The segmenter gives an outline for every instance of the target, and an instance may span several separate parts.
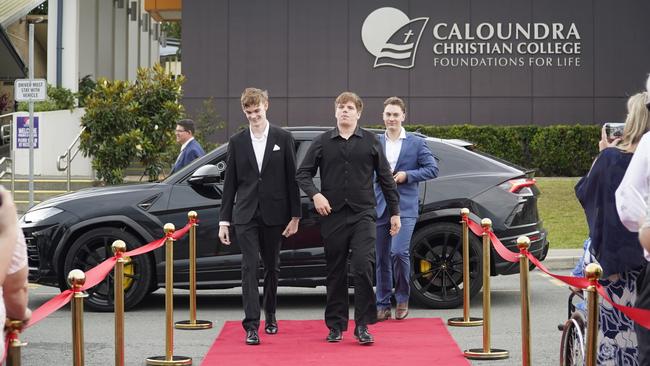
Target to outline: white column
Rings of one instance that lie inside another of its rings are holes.
[[[141,24],[138,35],[140,40],[139,45],[139,67],[149,67],[150,60],[149,51],[149,32],[142,31],[151,23],[145,20],[150,17],[144,9],[144,1],[139,1],[141,18]]]
[[[56,77],[56,50],[57,46],[56,42],[57,38],[57,17],[58,5],[56,0],[48,1],[48,11],[47,34],[47,82],[52,85],[56,85],[57,82]]]
[[[79,0],[65,0],[63,8],[63,30],[62,43],[63,47],[62,60],[62,86],[69,89],[74,92],[78,91],[79,67]]]
[[[78,14],[79,12],[79,37],[79,49],[83,50],[80,55],[79,61],[79,78],[90,75],[94,81],[98,79],[97,70],[98,49],[97,40],[97,29],[98,7],[97,0],[84,0],[79,3]]]
[[[160,63],[159,54],[159,40],[155,40],[155,33],[154,35],[155,28],[153,24],[158,24],[159,29],[161,25],[156,22],[152,22],[152,30],[151,28],[150,39],[150,53],[151,59],[150,57],[151,62],[150,62],[152,66],[157,63]]]
[[[136,73],[138,65],[139,49],[138,50],[139,30],[139,20],[137,19],[135,21],[128,20],[128,43],[127,47],[128,51],[128,79],[132,81],[136,80]],[[136,19],[140,16],[140,6],[138,1],[136,1],[136,9],[137,15]],[[129,0],[128,3],[130,7],[130,3],[135,0]]]
[[[114,29],[114,35],[113,39],[114,43],[114,71],[113,69],[114,78],[120,80],[125,80],[128,78],[127,71],[127,51],[128,43],[126,39],[128,32],[128,19],[126,10],[129,4],[129,0],[124,0],[125,5],[123,9],[115,8]]]
[[[113,46],[114,36],[113,32],[114,12],[114,0],[99,0],[97,6],[97,15],[96,20],[97,38],[96,45],[97,49],[96,74],[98,78],[103,77],[110,80],[114,79],[113,70],[113,65],[114,57]]]

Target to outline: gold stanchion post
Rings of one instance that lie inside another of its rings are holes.
[[[6,361],[6,366],[21,366],[21,348],[27,344],[22,342],[18,338],[18,336],[23,327],[23,321],[19,320],[13,320],[7,318],[5,324],[5,329],[8,333],[13,338],[10,342],[7,350]]]
[[[115,366],[124,366],[124,351],[125,347],[124,338],[124,320],[125,316],[124,311],[124,264],[129,261],[121,256],[126,250],[126,245],[124,241],[120,240],[115,240],[112,245],[112,250],[114,254],[119,255],[114,268],[114,303],[115,325]]]
[[[197,320],[196,316],[196,241],[197,213],[191,210],[188,214],[188,218],[191,224],[189,232],[189,265],[190,301],[190,320],[179,321],[175,323],[175,328],[178,329],[194,330],[203,329],[210,329],[213,325],[211,321],[203,320]]]
[[[587,333],[587,351],[586,366],[596,366],[597,364],[598,338],[599,316],[599,299],[596,287],[596,283],[602,277],[602,269],[600,265],[591,262],[585,269],[585,275],[591,285],[586,289],[587,295],[588,316]]]
[[[451,326],[468,327],[475,326],[479,326],[483,324],[483,320],[480,318],[474,318],[470,317],[470,271],[469,264],[470,260],[469,255],[469,234],[467,220],[470,211],[466,208],[462,208],[460,212],[461,216],[462,234],[463,267],[463,317],[461,318],[457,317],[448,319],[448,325]]]
[[[522,365],[527,366],[531,364],[531,348],[530,313],[529,279],[529,261],[527,256],[523,252],[528,250],[530,243],[530,239],[524,235],[517,238],[517,245],[520,250],[519,258],[520,260],[520,282],[521,304],[522,350]]]
[[[74,293],[71,304],[72,322],[73,350],[73,366],[84,366],[84,346],[83,323],[83,301],[88,295],[81,291],[86,279],[85,273],[81,270],[75,269],[68,273],[68,282]]]
[[[155,356],[146,359],[146,365],[192,365],[192,360],[190,357],[173,355],[173,331],[174,327],[173,316],[173,244],[174,240],[173,235],[175,228],[173,224],[168,223],[164,225],[164,230],[166,237],[166,266],[165,264],[166,272],[165,294],[166,322],[166,352],[165,356]]]
[[[484,230],[483,237],[483,349],[471,349],[464,351],[465,357],[470,359],[489,360],[504,359],[509,357],[508,351],[500,349],[492,349],[490,343],[490,313],[491,309],[490,298],[490,253],[491,247],[489,234],[492,224],[491,219],[485,218],[480,222]]]

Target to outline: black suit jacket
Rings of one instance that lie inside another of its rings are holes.
[[[263,220],[266,225],[284,225],[288,223],[291,217],[301,217],[300,196],[297,184],[295,180],[296,165],[295,150],[295,142],[290,132],[270,124],[261,172],[258,168],[251,140],[249,127],[235,134],[229,139],[228,152],[220,217],[220,221],[228,221],[232,224],[245,224],[251,221],[259,205]]]

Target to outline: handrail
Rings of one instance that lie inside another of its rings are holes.
[[[67,181],[66,183],[67,191],[70,192],[71,180],[71,172],[70,165],[72,161],[77,155],[79,151],[79,146],[73,153],[72,151],[74,147],[80,139],[81,134],[84,132],[86,127],[82,127],[79,133],[68,147],[65,153],[58,156],[57,161],[57,169],[60,171],[67,171]],[[65,159],[67,164],[63,168],[61,164],[63,159]]]
[[[13,160],[9,157],[3,157],[1,158],[0,159],[0,166],[4,166],[3,165],[8,163],[10,164],[8,168],[6,167],[0,171],[0,179],[4,178],[5,175],[10,174],[11,176],[11,191],[13,195],[15,188],[15,181],[13,171]]]

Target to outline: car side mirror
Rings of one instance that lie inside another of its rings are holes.
[[[188,180],[189,184],[195,186],[200,186],[212,184],[220,183],[222,179],[221,176],[221,171],[215,165],[207,164],[197,169]]]

